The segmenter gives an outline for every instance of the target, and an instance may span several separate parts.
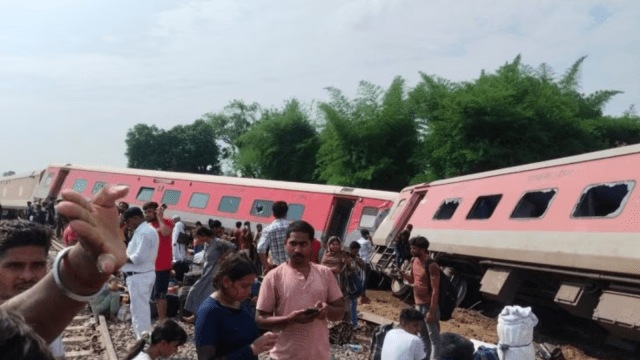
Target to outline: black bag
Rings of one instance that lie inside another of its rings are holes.
[[[187,245],[191,243],[192,241],[192,239],[190,235],[186,233],[182,232],[181,232],[178,234],[177,243],[183,245]]]
[[[440,321],[447,321],[451,319],[453,311],[456,307],[457,299],[457,294],[456,290],[448,276],[440,269],[439,295],[438,300],[438,305],[440,313]],[[428,274],[429,270],[429,265],[436,262],[432,259],[428,259],[425,266]]]
[[[388,331],[394,328],[394,324],[393,323],[389,324],[385,324],[377,326],[374,330],[371,338],[370,355],[369,360],[381,360],[382,348],[384,343],[384,339]]]

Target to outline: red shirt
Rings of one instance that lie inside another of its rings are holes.
[[[78,234],[68,225],[65,229],[63,233],[63,240],[66,247],[75,245],[77,243],[78,239]]]
[[[172,240],[171,231],[166,235],[161,234],[159,230],[159,223],[156,221],[148,223],[153,227],[158,230],[159,240],[159,244],[158,251],[155,263],[155,271],[164,271],[172,269]],[[172,230],[174,225],[171,221],[167,219],[163,219],[164,223]]]
[[[414,297],[415,304],[420,305],[429,305],[431,300],[431,292],[430,279],[428,271],[424,266],[424,262],[417,257],[413,257],[412,260],[413,285]]]
[[[310,261],[314,262],[315,263],[319,263],[318,261],[319,251],[321,247],[321,242],[315,238],[312,240],[311,249],[312,249],[310,257]]]

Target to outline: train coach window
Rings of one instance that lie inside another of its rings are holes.
[[[378,213],[378,208],[372,207],[364,207],[359,223],[358,228],[365,228],[370,229],[375,227],[375,225]]]
[[[556,189],[548,189],[536,191],[528,192],[524,194],[514,209],[510,217],[511,218],[539,218],[543,216],[556,193]]]
[[[141,187],[137,195],[136,199],[139,201],[151,201],[153,193],[154,193],[154,188],[146,187]]]
[[[456,198],[452,199],[445,199],[440,206],[436,212],[433,217],[434,220],[446,220],[451,219],[453,215],[457,209],[460,203],[460,198]]]
[[[635,183],[634,181],[623,182],[593,185],[587,186],[583,192],[578,203],[575,208],[573,213],[573,217],[614,217],[618,215],[622,209]]]
[[[170,205],[175,205],[178,203],[181,193],[181,191],[175,190],[166,190],[163,195],[163,196],[160,203]]]
[[[81,193],[86,189],[88,184],[88,180],[84,179],[76,179],[72,187],[73,190],[79,193]]]
[[[253,203],[250,214],[254,216],[263,217],[270,217],[272,213],[272,207],[273,201],[265,200],[255,200]]]
[[[494,211],[501,199],[502,195],[495,195],[481,196],[477,198],[472,208],[468,214],[466,219],[487,219],[491,217]]]
[[[238,197],[227,196],[223,196],[220,201],[218,208],[218,211],[230,213],[236,213],[238,209],[239,205],[241,199]]]
[[[289,204],[288,207],[287,219],[293,221],[301,220],[302,219],[302,215],[304,211],[304,205],[300,204]]]
[[[54,173],[49,172],[47,175],[46,180],[45,178],[44,186],[50,186],[53,180],[54,174]]]
[[[191,196],[188,206],[188,207],[193,208],[197,208],[202,209],[206,208],[207,205],[210,197],[209,194],[203,193],[193,193]]]
[[[91,193],[95,195],[97,193],[105,186],[105,182],[103,182],[97,181],[94,185],[92,189]]]

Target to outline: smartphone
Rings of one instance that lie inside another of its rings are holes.
[[[309,315],[313,315],[319,313],[319,309],[318,309],[314,307],[310,307],[312,308],[307,308],[304,312],[304,314]]]

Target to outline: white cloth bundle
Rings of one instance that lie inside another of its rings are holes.
[[[535,360],[535,349],[533,343],[533,328],[538,322],[536,315],[532,312],[530,307],[510,306],[506,306],[499,315],[497,329],[499,341],[498,348],[499,360]]]

